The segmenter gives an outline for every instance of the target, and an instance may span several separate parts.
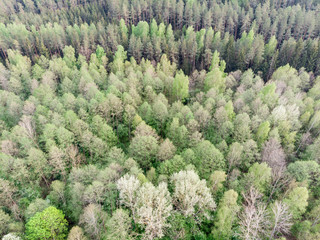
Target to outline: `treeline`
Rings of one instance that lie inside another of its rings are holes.
[[[215,31],[228,32],[238,38],[244,31],[248,32],[252,27],[255,24],[259,33],[263,34],[265,39],[275,35],[279,41],[293,37],[297,40],[301,38],[305,39],[319,35],[320,30],[318,8],[319,1],[306,0],[293,1],[289,0],[253,1],[242,0],[224,1],[208,0],[210,1],[198,0],[137,0],[133,1],[123,0],[118,1],[114,0],[99,1],[95,0],[91,1],[31,1],[14,1],[6,0],[1,3],[0,15],[3,23],[22,22],[29,26],[33,25],[36,26],[50,22],[57,22],[68,25],[77,23],[79,25],[85,22],[89,24],[104,21],[109,23],[118,21],[123,18],[126,23],[135,25],[140,21],[146,21],[150,23],[153,18],[158,22],[164,22],[166,25],[171,24],[174,30],[181,29],[185,26],[193,26],[196,30],[212,27]]]
[[[244,70],[250,67],[256,72],[262,71],[265,79],[269,78],[275,69],[288,63],[297,69],[304,67],[309,71],[319,74],[319,52],[320,16],[317,1],[230,1],[168,0],[154,1],[150,0],[122,1],[109,0],[104,1],[3,1],[0,10],[1,19],[3,23],[0,27],[0,45],[1,59],[5,62],[7,49],[17,49],[34,60],[41,55],[51,56],[55,54],[61,55],[64,45],[72,45],[76,50],[76,54],[80,53],[88,58],[95,50],[97,45],[101,45],[106,50],[108,58],[112,58],[118,44],[123,45],[128,52],[129,57],[134,56],[138,62],[141,56],[147,59],[158,61],[163,52],[188,74],[196,69],[206,69],[210,64],[210,58],[215,50],[220,51],[222,59],[226,60],[228,72],[238,69]],[[144,33],[131,30],[140,23]],[[190,60],[191,64],[185,63]],[[158,23],[156,27],[154,20]]]
[[[62,49],[67,45],[71,45],[76,50],[76,54],[82,54],[88,59],[98,44],[105,49],[108,59],[112,58],[119,44],[125,47],[128,52],[128,58],[132,56],[139,62],[143,58],[158,62],[162,54],[166,54],[170,60],[174,62],[188,74],[196,70],[208,69],[214,51],[218,51],[226,62],[226,71],[245,70],[251,67],[255,73],[262,72],[265,79],[269,78],[277,67],[289,64],[297,69],[303,67],[308,71],[312,71],[317,75],[320,71],[320,42],[319,38],[304,40],[300,39],[297,41],[292,38],[279,43],[274,36],[265,42],[263,35],[256,33],[255,28],[243,33],[239,39],[235,39],[233,35],[227,33],[222,36],[221,32],[215,31],[211,28],[195,31],[193,27],[184,28],[180,31],[173,31],[172,26],[162,23],[158,24],[153,19],[150,24],[143,21],[128,27],[122,18],[118,24],[109,24],[105,27],[103,23],[75,25],[64,27],[58,23],[42,25],[38,28],[32,26],[29,30],[24,24],[0,24],[0,52],[3,60],[7,58],[7,49],[18,49],[22,54],[30,57],[34,63],[42,55],[50,58],[54,55],[63,56]]]
[[[48,58],[43,55],[32,64],[30,59],[16,51],[8,50],[7,68],[0,63],[1,78],[0,105],[1,116],[0,191],[0,236],[7,235],[2,239],[70,239],[217,239],[282,239],[289,236],[301,240],[319,239],[320,191],[320,153],[320,112],[319,108],[320,90],[320,78],[303,70],[298,71],[288,65],[278,68],[267,83],[251,70],[225,73],[226,63],[220,59],[217,50],[212,56],[209,71],[195,71],[188,77],[163,55],[155,67],[149,60],[141,59],[139,65],[133,57],[127,62],[127,54],[122,46],[118,46],[113,61],[108,61],[104,48],[98,47],[88,58],[80,53],[77,57],[73,48],[69,46],[62,49],[63,57]],[[138,27],[132,32],[140,32]]]

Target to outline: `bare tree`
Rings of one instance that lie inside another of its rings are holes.
[[[215,210],[216,206],[209,188],[208,188],[206,184],[206,180],[200,180],[199,176],[192,170],[188,171],[181,171],[172,175],[171,180],[174,185],[173,199],[173,203],[176,207],[183,215],[188,216],[194,216],[196,220],[200,221],[199,217],[203,216],[209,219],[210,218],[209,211]]]
[[[270,194],[268,202],[270,201],[273,195],[277,188],[281,187],[286,185],[288,181],[289,180],[287,175],[285,174],[286,166],[285,154],[280,144],[276,139],[272,138],[270,140],[266,142],[263,148],[261,155],[262,161],[267,163],[270,168],[271,166],[272,170],[272,185]]]
[[[17,191],[17,189],[12,183],[7,180],[0,178],[0,205],[3,206],[10,208],[14,215],[16,219],[21,219],[20,215],[20,211],[15,198],[15,195]]]
[[[141,185],[139,181],[135,176],[127,174],[121,178],[117,181],[117,187],[119,191],[120,203],[131,209],[134,215],[134,210],[136,202],[136,198],[137,192]]]
[[[72,227],[68,235],[68,240],[87,240],[86,236],[85,236],[83,231],[80,227],[76,226]]]
[[[245,201],[243,210],[240,214],[239,219],[240,217],[240,233],[241,231],[240,237],[241,239],[250,240],[254,240],[259,239],[267,233],[269,224],[268,211],[267,213],[266,205],[261,202],[260,199],[263,196],[252,186],[247,193],[243,194],[243,197]]]
[[[263,148],[262,153],[262,161],[266,162],[272,169],[273,175],[278,175],[283,173],[285,169],[286,164],[285,157],[286,157],[284,152],[280,144],[276,139],[272,138],[268,141],[267,141]]]
[[[53,168],[53,173],[57,174],[61,174],[64,179],[66,176],[66,170],[65,154],[62,150],[55,146],[52,146],[49,152],[49,163]]]
[[[300,149],[303,148],[301,149],[306,149],[304,148],[312,143],[312,139],[311,134],[310,132],[307,132],[303,134],[300,141],[299,145],[296,151],[296,154],[298,154]]]
[[[97,239],[97,240],[101,239],[101,234],[104,227],[105,222],[106,218],[106,213],[103,212],[101,206],[96,204],[89,204],[84,210],[82,215],[80,217],[79,223],[81,224],[89,236],[93,239]]]
[[[2,141],[1,142],[1,149],[2,153],[12,156],[14,156],[18,154],[19,152],[18,147],[17,149],[17,144],[14,142],[10,140],[4,140]]]
[[[36,133],[34,123],[31,116],[29,116],[23,115],[19,123],[19,124],[24,130],[26,134],[34,143],[38,148],[38,145],[36,141]]]
[[[83,158],[81,154],[80,155],[79,150],[77,146],[72,144],[72,145],[69,146],[66,150],[66,152],[71,162],[72,167],[76,167],[75,168],[79,167],[82,162],[83,162]]]
[[[277,201],[273,204],[273,205],[271,209],[272,213],[272,229],[270,233],[270,239],[275,239],[275,237],[279,234],[288,234],[292,225],[291,221],[292,217],[291,213],[289,212],[288,207],[285,203]]]
[[[162,181],[157,188],[150,183],[144,183],[138,191],[138,197],[136,205],[136,214],[135,221],[145,227],[145,231],[143,239],[151,240],[156,238],[160,238],[164,236],[164,232],[169,226],[167,222],[167,218],[171,215],[172,207],[170,194],[167,188],[167,184]]]
[[[133,218],[136,223],[144,227],[145,231],[143,235],[143,239],[152,240],[150,239],[160,238],[164,236],[164,230],[169,226],[167,222],[167,218],[171,215],[172,207],[170,194],[167,188],[167,183],[160,183],[158,187],[153,186],[151,183],[146,183],[141,185],[139,181],[135,176],[126,175],[117,181],[117,187],[120,193],[120,199],[121,203],[131,209]]]

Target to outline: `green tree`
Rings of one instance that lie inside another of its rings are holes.
[[[224,193],[223,197],[220,201],[220,203],[218,207],[217,213],[215,221],[215,226],[212,233],[215,239],[229,239],[232,237],[233,233],[232,229],[234,222],[237,218],[237,213],[240,209],[240,208],[237,204],[237,200],[238,196],[237,192],[231,189]]]
[[[177,72],[173,82],[172,91],[172,95],[174,100],[179,100],[183,101],[184,99],[188,97],[189,93],[189,80],[188,76],[185,76],[181,69],[179,72]]]
[[[250,167],[246,177],[244,181],[245,181],[250,184],[252,184],[255,188],[261,192],[265,192],[267,188],[271,182],[271,169],[265,162],[260,164],[259,163],[255,163]]]
[[[114,73],[118,72],[123,72],[124,70],[124,62],[127,58],[127,53],[121,45],[120,44],[117,48],[117,52],[115,53],[114,60],[113,60],[111,68]]]
[[[29,205],[25,212],[25,216],[27,220],[29,219],[36,214],[36,213],[41,212],[50,206],[49,202],[40,198],[37,198]]]
[[[226,164],[223,156],[221,152],[212,144],[208,141],[202,141],[194,149],[196,157],[197,160],[195,164],[198,169],[200,173],[204,178],[208,178],[213,171],[217,170],[221,170],[225,169]]]
[[[270,130],[270,123],[268,121],[264,121],[266,122],[261,123],[257,131],[256,136],[258,145],[261,147],[264,142],[267,138]]]
[[[26,224],[26,239],[29,240],[58,239],[64,240],[67,236],[67,227],[68,223],[63,214],[61,210],[56,209],[56,208],[51,206],[47,208],[43,211],[38,213],[32,217],[30,219]]]
[[[118,240],[128,240],[133,238],[130,236],[131,226],[132,219],[130,217],[128,212],[122,209],[117,209],[113,214],[111,218],[107,221],[106,225],[107,229],[106,234],[106,239],[109,240],[113,240],[111,239]]]
[[[152,136],[137,136],[132,139],[132,140],[129,147],[129,152],[132,157],[137,160],[137,161],[143,169],[147,169],[151,166],[155,159],[156,155],[158,151],[158,144],[156,139]]]
[[[295,219],[296,220],[301,218],[302,214],[304,214],[308,205],[308,197],[309,199],[308,189],[305,187],[295,187],[289,192],[288,196],[284,199],[284,203],[289,207],[289,211],[292,215],[294,220]]]

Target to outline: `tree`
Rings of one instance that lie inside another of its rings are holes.
[[[170,226],[167,223],[167,219],[170,215],[172,209],[171,200],[170,194],[167,188],[167,184],[163,182],[157,187],[153,186],[151,183],[147,182],[142,185],[141,186],[139,181],[135,176],[126,175],[119,179],[117,183],[117,187],[120,192],[120,200],[122,204],[126,206],[131,210],[135,223],[140,224],[145,230],[144,239],[152,239],[164,236],[164,229]]]
[[[0,208],[0,224],[1,222],[0,229],[0,235],[2,236],[6,234],[10,231],[9,227],[12,221],[12,220],[9,215],[2,210]]]
[[[107,229],[106,234],[106,239],[109,240],[115,239],[116,240],[128,240],[133,238],[130,236],[131,226],[131,222],[132,220],[128,212],[122,209],[117,209],[113,214],[111,218],[107,221],[106,225]]]
[[[273,177],[278,177],[282,175],[286,167],[285,154],[281,146],[277,140],[273,138],[272,137],[269,141],[264,144],[263,149],[261,155],[261,159],[262,161],[267,163],[269,167],[273,168],[272,169]]]
[[[256,134],[257,142],[259,146],[263,146],[262,145],[267,138],[270,130],[270,123],[268,121],[264,121],[266,122],[261,123],[258,129]]]
[[[157,121],[159,127],[158,128],[160,131],[161,133],[162,129],[163,124],[164,126],[165,121],[167,118],[168,113],[167,106],[160,100],[156,100],[152,107],[154,119]]]
[[[127,53],[121,45],[120,44],[117,48],[117,52],[115,54],[114,59],[112,63],[112,67],[111,68],[114,73],[118,72],[123,72],[124,70],[124,62],[127,58]]]
[[[269,221],[268,220],[268,216],[265,204],[261,202],[260,198],[263,196],[253,187],[250,188],[243,196],[245,202],[244,205],[243,210],[240,214],[239,218],[240,232],[240,238],[246,240],[262,239],[266,234],[268,230]]]
[[[238,210],[239,212],[239,207],[237,204],[238,193],[231,189],[224,193],[223,197],[220,201],[218,208],[216,217],[215,222],[215,226],[213,230],[213,236],[217,239],[231,239],[229,238],[233,235],[232,232],[232,228],[233,224],[236,219],[237,215]]]
[[[180,126],[179,119],[174,117],[171,123],[168,127],[167,131],[167,135],[168,137],[178,149],[181,149],[185,147],[187,143],[187,137],[188,131],[186,127],[184,125]]]
[[[71,46],[68,46],[64,47],[63,51],[63,55],[64,55],[63,59],[66,63],[69,68],[72,68],[75,64],[76,63],[75,52],[74,48]]]
[[[225,162],[224,158],[222,154],[219,150],[215,148],[215,146],[208,141],[201,141],[196,147],[194,151],[196,156],[197,161],[195,164],[201,174],[201,176],[203,176],[207,179],[213,171],[216,170],[221,170],[225,169]]]
[[[2,240],[21,240],[21,238],[13,233],[8,233],[10,234],[5,234],[7,235],[3,236]]]
[[[160,238],[164,236],[164,230],[170,226],[167,223],[167,219],[170,215],[172,210],[171,199],[170,194],[167,188],[167,183],[161,182],[158,187],[154,187],[151,183],[146,183],[141,186],[137,193],[138,198],[136,204],[136,210],[135,222],[144,226],[145,230],[144,237],[146,239],[153,239],[158,237]]]
[[[83,213],[80,217],[79,223],[84,228],[86,233],[92,238],[97,239],[101,239],[102,237],[104,226],[106,219],[107,215],[103,210],[102,212],[101,206],[97,204],[90,204],[83,209]]]
[[[41,212],[48,208],[50,206],[49,202],[40,198],[37,198],[29,205],[25,212],[25,216],[27,220],[28,220],[36,214],[36,213]]]
[[[72,227],[68,235],[68,239],[66,240],[87,240],[86,236],[85,236],[83,231],[82,228],[78,227],[79,226],[76,226]]]
[[[290,163],[287,169],[290,174],[298,181],[301,182],[306,181],[309,183],[313,181],[316,177],[316,176],[320,174],[320,167],[318,163],[314,161],[295,161],[294,163]]]
[[[276,85],[273,81],[273,83],[270,83],[264,86],[260,92],[260,96],[261,100],[271,108],[273,108],[276,104],[278,100],[278,97],[275,91],[276,91]]]
[[[249,140],[243,143],[242,162],[242,167],[249,168],[255,161],[260,159],[260,153],[257,144],[254,140],[250,139]]]
[[[0,203],[1,205],[10,209],[16,218],[20,218],[20,212],[17,204],[16,193],[18,189],[9,181],[4,179],[0,178]]]
[[[234,166],[239,166],[240,164],[241,157],[243,150],[243,146],[240,144],[236,142],[234,142],[230,147],[227,157],[228,163],[228,171],[229,173]]]
[[[43,179],[48,185],[47,181],[47,177],[49,169],[48,166],[47,161],[44,154],[41,150],[35,148],[31,148],[29,151],[27,160],[30,166],[30,169],[34,172],[36,180],[40,180]]]
[[[154,161],[157,153],[158,151],[158,144],[156,139],[152,136],[137,136],[132,139],[132,140],[130,144],[129,149],[130,156],[137,160],[137,161],[143,169],[148,169]]]
[[[160,161],[163,161],[171,159],[174,155],[176,151],[176,149],[172,142],[167,138],[160,144],[157,156]]]
[[[290,191],[288,195],[284,200],[283,202],[288,206],[289,210],[289,211],[292,215],[293,219],[300,219],[302,214],[306,211],[306,207],[308,206],[308,196],[309,198],[308,189],[305,187],[295,187]]]
[[[220,61],[219,57],[219,53],[216,51],[215,51],[212,58],[212,62],[210,68],[210,72],[207,73],[205,80],[205,90],[207,91],[213,88],[219,92],[219,93],[223,93],[224,92],[226,87],[225,84],[225,75],[224,71],[225,67],[225,63],[224,61]]]
[[[234,137],[237,142],[241,143],[249,140],[250,138],[251,140],[251,130],[250,126],[251,120],[248,114],[246,113],[243,113],[236,115],[234,122]]]
[[[271,182],[271,168],[266,165],[268,164],[264,163],[260,163],[262,164],[256,163],[254,163],[249,169],[249,170],[244,181],[248,184],[255,187],[256,191],[265,192],[267,188]]]
[[[188,76],[185,76],[181,69],[180,71],[176,73],[173,83],[172,90],[172,95],[174,100],[179,100],[183,101],[184,99],[188,97],[189,93],[189,80]]]
[[[65,194],[65,187],[66,187],[64,182],[57,180],[56,180],[52,182],[50,186],[51,190],[48,196],[48,199],[54,204],[58,206],[60,204],[64,204],[66,203]]]
[[[49,154],[49,163],[53,168],[53,173],[60,175],[64,178],[66,174],[65,170],[66,168],[66,164],[65,155],[63,151],[57,147],[56,146],[52,146],[50,149]]]
[[[117,187],[119,191],[120,203],[132,210],[134,209],[137,195],[137,191],[140,187],[140,183],[138,179],[135,176],[126,174],[126,175],[121,178],[117,181]]]
[[[45,239],[65,239],[67,236],[67,227],[68,223],[63,214],[61,210],[56,209],[56,208],[51,206],[47,208],[43,211],[36,214],[32,217],[30,219],[26,224],[26,239],[30,240]]]
[[[222,171],[215,171],[211,174],[210,179],[210,183],[213,193],[215,193],[220,189],[224,186],[223,185],[222,183],[226,181],[226,177],[227,177],[226,173]]]
[[[162,162],[158,168],[159,169],[159,173],[165,175],[170,176],[174,173],[184,169],[186,166],[186,164],[184,160],[181,156],[177,155],[175,155],[172,159]]]
[[[272,205],[271,210],[271,217],[272,221],[271,222],[272,226],[270,235],[270,239],[274,239],[278,234],[282,234],[285,235],[290,233],[290,229],[292,225],[291,221],[292,215],[290,214],[288,210],[288,206],[282,202],[277,201]]]
[[[171,181],[174,187],[173,196],[173,203],[179,212],[180,211],[185,217],[192,217],[201,222],[205,218],[210,219],[210,211],[214,211],[216,206],[209,189],[206,185],[206,180],[200,180],[199,176],[192,170],[187,171],[181,171],[178,173],[174,173],[171,178]]]

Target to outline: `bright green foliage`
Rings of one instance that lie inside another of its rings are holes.
[[[270,129],[270,123],[267,121],[264,122],[260,124],[256,134],[257,142],[260,147],[261,147],[264,142],[268,137],[268,136]]]
[[[31,218],[26,224],[26,240],[36,240],[51,239],[64,240],[67,235],[67,227],[68,223],[63,214],[61,210],[59,210],[54,207],[48,207],[43,211],[38,213]]]
[[[189,85],[189,80],[187,75],[186,77],[182,71],[178,71],[180,72],[177,72],[173,82],[172,91],[172,95],[174,100],[183,100],[188,97]]]
[[[212,62],[209,70],[211,71],[207,73],[205,80],[205,84],[204,89],[207,91],[213,88],[217,91],[221,93],[225,91],[226,86],[225,85],[225,78],[226,74],[224,73],[225,67],[225,61],[220,61],[219,54],[219,52],[215,51],[213,55]]]
[[[226,105],[225,104],[225,109],[227,113],[228,117],[228,118],[231,122],[233,120],[235,116],[234,109],[232,101],[228,101]]]
[[[265,192],[267,188],[271,182],[271,169],[272,168],[268,167],[267,163],[263,162],[264,163],[255,163],[250,167],[247,175],[245,179],[246,182],[246,180],[250,182],[255,188],[261,192]]]
[[[276,89],[276,85],[275,83],[271,83],[267,85],[260,91],[260,96],[262,101],[270,107],[274,107],[278,100],[278,97],[275,91]]]
[[[66,46],[63,50],[64,58],[64,60],[69,68],[72,68],[75,64],[76,63],[75,52],[74,48],[70,46]]]
[[[116,51],[115,56],[112,65],[112,69],[114,73],[118,72],[118,71],[120,72],[124,70],[124,62],[127,58],[127,53],[121,45],[120,44],[117,48],[117,53]]]
[[[220,68],[218,69],[222,72],[224,72],[225,68],[225,62],[220,60],[219,55],[220,55],[218,51],[215,51],[213,54],[211,65],[209,69],[211,71],[216,68]]]
[[[308,196],[309,198],[308,189],[305,187],[296,187],[290,191],[288,195],[284,200],[284,201],[288,206],[291,213],[294,219],[298,219],[302,217],[301,216],[306,210],[307,205],[308,207]]]
[[[216,90],[217,92],[222,93],[224,92],[226,87],[225,84],[225,77],[223,72],[218,68],[212,68],[214,69],[207,73],[205,80],[205,90],[208,91],[212,88]]]
[[[117,141],[117,137],[113,131],[113,129],[107,124],[104,121],[101,117],[97,115],[98,116],[93,117],[92,122],[92,126],[94,133],[95,133],[103,140],[107,142],[109,148],[110,148],[115,145]]]

